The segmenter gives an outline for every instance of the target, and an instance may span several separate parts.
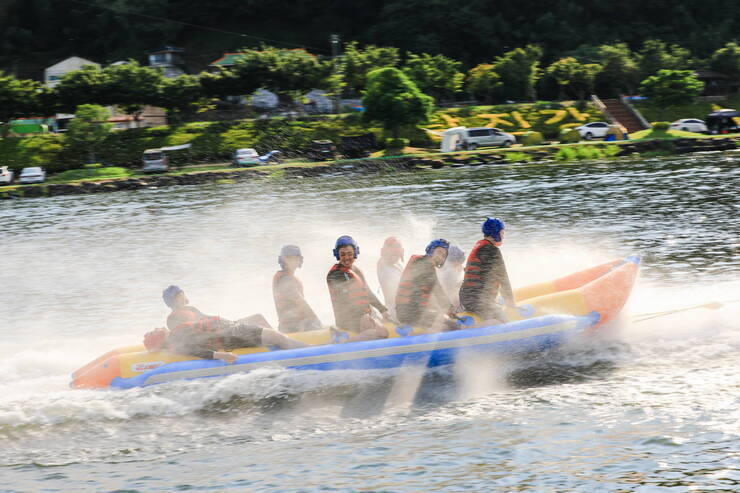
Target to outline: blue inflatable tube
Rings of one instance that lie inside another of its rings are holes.
[[[493,326],[430,334],[416,335],[395,338],[255,353],[242,355],[231,365],[219,360],[191,360],[167,364],[130,378],[113,378],[111,387],[124,389],[178,380],[225,376],[237,373],[244,373],[260,368],[286,368],[298,370],[358,370],[395,368],[410,365],[422,365],[433,367],[450,364],[470,353],[513,354],[544,350],[559,345],[567,338],[597,324],[600,318],[599,313],[593,312],[584,316],[562,315],[549,315]]]

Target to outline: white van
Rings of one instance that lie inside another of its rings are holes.
[[[143,163],[143,172],[159,172],[166,171],[169,167],[169,158],[162,149],[148,149],[144,151],[142,159]]]
[[[474,150],[479,147],[490,146],[503,146],[508,147],[516,143],[516,137],[497,128],[481,127],[472,128],[460,127],[454,127],[443,132],[443,139],[441,148],[441,152],[450,152],[461,149]]]
[[[190,149],[191,143],[186,144],[164,147],[157,149],[148,149],[144,151],[142,158],[144,172],[159,172],[168,171],[170,164],[170,160],[167,154],[176,151],[180,151]]]

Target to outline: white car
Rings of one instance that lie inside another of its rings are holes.
[[[675,121],[670,124],[670,129],[677,130],[699,133],[706,133],[708,130],[706,125],[704,121],[697,119],[681,119],[676,121]]]
[[[259,155],[255,149],[251,148],[244,148],[242,149],[237,149],[234,154],[233,161],[232,161],[234,166],[252,166],[260,164]]]
[[[13,170],[9,170],[7,166],[0,166],[0,184],[11,184],[13,180],[14,174]]]
[[[41,183],[45,181],[46,175],[44,168],[40,167],[24,167],[19,177],[19,183]]]
[[[590,140],[594,138],[605,138],[609,129],[609,124],[605,122],[591,122],[574,128],[579,132],[579,135],[586,140]]]
[[[479,127],[477,128],[468,128],[460,130],[460,147],[467,150],[474,150],[479,147],[488,146],[502,146],[509,147],[516,142],[516,137],[497,128]]]

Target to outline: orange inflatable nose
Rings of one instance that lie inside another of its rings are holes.
[[[97,362],[97,364],[88,368],[83,372],[76,372],[73,377],[70,387],[78,389],[105,388],[109,388],[113,379],[121,376],[120,360],[118,355],[113,355],[104,360]]]

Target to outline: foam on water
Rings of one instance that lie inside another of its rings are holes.
[[[719,310],[691,309],[635,324],[636,315],[740,298],[738,281],[737,160],[721,157],[709,166],[686,159],[654,160],[649,163],[496,167],[435,173],[189,187],[84,197],[59,197],[2,204],[0,217],[9,220],[0,241],[4,261],[0,284],[9,287],[0,300],[0,353],[0,465],[12,468],[15,489],[31,491],[58,484],[76,490],[209,488],[220,489],[299,490],[310,482],[355,490],[358,481],[380,489],[416,491],[468,485],[476,489],[543,486],[559,491],[604,487],[623,490],[682,474],[701,489],[726,480],[738,439],[738,365],[740,304],[725,304]],[[146,331],[162,324],[168,312],[159,297],[169,283],[182,285],[195,307],[233,319],[260,311],[275,321],[270,284],[281,244],[300,244],[306,260],[300,276],[309,302],[325,323],[334,320],[325,283],[335,237],[351,233],[362,245],[359,263],[373,288],[377,288],[375,265],[384,238],[399,236],[408,254],[420,253],[431,238],[445,237],[469,252],[486,215],[502,215],[509,226],[503,251],[514,286],[551,279],[622,256],[642,255],[641,276],[621,319],[605,341],[579,337],[563,348],[522,360],[484,359],[430,372],[303,372],[264,370],[223,378],[179,382],[125,391],[68,390],[69,372],[112,348],[138,343]],[[43,473],[46,465],[63,465],[55,475]]]

